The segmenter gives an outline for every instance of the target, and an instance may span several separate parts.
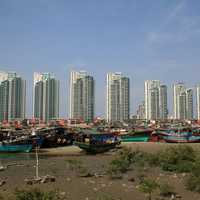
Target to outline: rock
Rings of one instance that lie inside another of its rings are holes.
[[[122,184],[123,188],[124,187],[128,186],[126,184]]]
[[[6,184],[6,182],[7,181],[4,180],[0,181],[0,187]]]
[[[89,173],[81,174],[80,173],[79,177],[90,178],[88,177],[93,177],[94,175],[88,172]]]
[[[60,196],[64,196],[62,197],[66,196],[66,192],[60,192]]]
[[[56,180],[57,179],[53,176],[47,175],[41,179],[40,183],[44,183],[55,182]]]
[[[175,196],[176,199],[181,199],[183,197],[181,195],[177,194]]]
[[[174,173],[173,178],[177,178],[177,174],[175,174]]]
[[[135,178],[131,177],[133,178],[128,179],[128,181],[133,182],[135,182]]]
[[[70,182],[71,182],[71,178],[67,178],[67,181]]]
[[[101,184],[101,187],[106,187],[106,184]]]
[[[104,176],[105,175],[101,174],[96,173],[94,174],[95,178],[99,178]]]
[[[99,190],[97,188],[93,188],[93,190],[97,192]]]
[[[6,168],[7,167],[1,166],[0,167],[0,171],[4,171]]]
[[[95,184],[95,181],[90,180],[89,183],[94,184]]]

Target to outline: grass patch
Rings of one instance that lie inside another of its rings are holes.
[[[26,190],[16,190],[15,194],[16,198],[16,200],[59,200],[61,199],[56,191],[44,192],[40,190],[35,188],[36,189]]]

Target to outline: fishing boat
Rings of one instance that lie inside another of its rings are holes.
[[[35,130],[34,131],[36,136],[41,137],[39,138],[43,139],[41,144],[41,148],[49,148],[54,147],[65,146],[73,144],[74,138],[74,134],[70,132],[68,132],[65,128],[59,127],[52,127],[43,129]]]
[[[34,145],[26,140],[22,140],[24,141],[6,141],[0,142],[0,152],[30,152],[32,150],[33,146]]]
[[[75,145],[89,153],[93,153],[93,154],[105,152],[110,150],[116,148],[121,142],[117,136],[116,135],[103,133],[104,134],[83,134],[81,135],[77,138],[76,139],[74,143]]]
[[[121,135],[121,141],[124,142],[148,142],[150,138],[153,131],[152,129],[135,129],[134,131],[124,135]]]
[[[125,136],[121,136],[122,143],[123,142],[148,142],[148,141],[150,137],[151,136],[141,136],[127,135],[123,135]]]
[[[196,143],[200,142],[200,136],[195,136],[191,135],[187,136],[183,136],[179,135],[175,136],[176,135],[170,136],[170,135],[168,136],[163,136],[164,141],[168,143]]]

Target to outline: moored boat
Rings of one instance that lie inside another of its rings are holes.
[[[20,144],[9,142],[11,143],[7,142],[1,142],[0,145],[0,152],[30,152],[32,150],[33,146],[31,143],[18,143]]]
[[[113,149],[118,145],[119,145],[121,141],[119,140],[117,136],[110,134],[90,134],[88,135],[84,134],[80,136],[79,136],[74,143],[75,145],[89,153],[95,153],[93,154],[105,152],[111,150],[109,149]]]
[[[195,143],[200,142],[200,136],[192,136],[194,135],[188,136],[180,136],[176,135],[178,136],[163,136],[164,141],[170,143]]]

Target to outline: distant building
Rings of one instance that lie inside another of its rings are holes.
[[[0,121],[7,120],[11,121],[12,120],[21,120],[25,118],[26,92],[26,81],[24,80],[19,76],[15,73],[7,72],[0,72]]]
[[[138,105],[137,115],[137,119],[145,119],[145,109],[144,100],[141,105],[140,103],[139,107]]]
[[[196,91],[196,96],[197,100],[196,98],[197,104],[197,119],[200,120],[200,83],[198,86],[197,84]]]
[[[165,85],[161,85],[159,88],[159,118],[163,120],[164,120],[168,119],[168,107],[167,92],[167,86]]]
[[[95,100],[94,91],[94,81],[93,77],[87,74],[87,72],[83,71],[78,72],[76,71],[72,71],[70,75],[70,114],[69,114],[71,119],[81,119],[86,122],[90,122],[93,121],[94,117],[94,98]]]
[[[160,81],[158,80],[148,80],[146,81],[145,82],[145,119],[150,120],[156,120],[160,119],[165,120],[168,118],[168,111],[167,92],[167,86],[165,85],[161,85]]]
[[[189,88],[191,89],[187,89],[186,92],[186,110],[187,116],[186,116],[188,120],[192,120],[194,116],[193,115],[193,89]]]
[[[49,73],[34,73],[34,87],[33,104],[34,118],[42,120],[47,123],[49,120],[57,119],[59,116],[59,81],[54,78],[54,76]]]
[[[107,76],[107,86],[106,105],[106,113],[107,121],[109,122],[120,121],[124,121],[129,119],[130,107],[130,87],[129,78],[124,76],[120,73],[108,73]]]
[[[173,85],[173,105],[174,115],[174,119],[185,119],[186,117],[186,104],[185,100],[186,96],[185,92],[186,88],[184,84],[185,83],[178,83]]]
[[[173,95],[174,115],[174,119],[181,119],[179,120],[189,119],[189,120],[193,119],[193,90],[191,89],[186,89],[184,83],[178,83],[173,85]]]

